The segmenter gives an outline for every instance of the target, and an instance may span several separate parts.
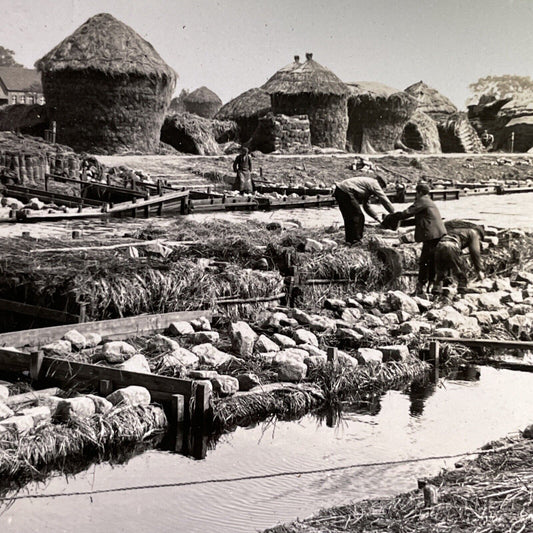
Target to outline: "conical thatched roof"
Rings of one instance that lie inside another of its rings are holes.
[[[343,96],[348,94],[348,88],[335,74],[312,59],[312,54],[307,53],[306,56],[307,60],[302,64],[297,65],[296,62],[283,68],[275,73],[262,87],[265,90],[270,94],[296,95],[301,94],[319,94]]]
[[[271,108],[271,103],[269,94],[263,88],[252,88],[233,99],[220,108],[215,117],[220,120],[234,120],[240,118],[248,118],[254,116],[262,116],[269,112]]]
[[[356,96],[363,94],[368,94],[376,97],[387,98],[396,93],[400,93],[403,92],[399,90],[378,82],[368,81],[361,81],[357,82],[353,82],[347,83],[349,90],[349,97]]]
[[[89,19],[72,34],[61,42],[34,65],[40,72],[54,72],[68,70],[80,71],[85,70],[100,71],[107,75],[134,74],[149,76],[165,77],[174,82],[176,78],[176,74],[162,59],[150,43],[139,36],[133,29],[106,13],[102,13],[94,16]]]
[[[184,98],[184,102],[188,103],[199,104],[211,103],[216,104],[221,106],[222,102],[220,98],[212,91],[206,87],[202,86],[189,94]]]
[[[405,92],[416,98],[418,102],[418,109],[434,118],[440,119],[457,112],[457,107],[447,98],[441,94],[435,89],[430,87],[422,81],[420,81],[406,88]]]

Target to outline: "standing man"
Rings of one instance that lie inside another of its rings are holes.
[[[428,282],[433,283],[435,276],[435,249],[440,240],[447,232],[440,213],[436,205],[431,199],[429,195],[430,189],[426,183],[418,183],[416,187],[416,193],[415,202],[405,210],[394,215],[399,220],[415,216],[415,241],[423,243],[422,249],[419,261],[419,267],[418,280],[416,290],[417,294],[424,293],[425,286]]]
[[[241,152],[235,159],[233,163],[233,169],[236,173],[236,177],[233,189],[237,190],[241,193],[253,193],[253,188],[251,176],[252,166],[252,160],[247,148],[242,147]]]
[[[369,215],[379,223],[380,221],[377,214],[371,206],[369,202],[372,197],[376,198],[385,208],[390,213],[394,213],[394,208],[383,190],[386,184],[382,177],[359,176],[350,178],[336,184],[334,195],[338,203],[343,218],[345,227],[345,237],[346,243],[351,244],[358,242],[362,239],[364,230],[365,218],[362,208]]]

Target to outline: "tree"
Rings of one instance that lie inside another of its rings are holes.
[[[22,65],[15,61],[14,57],[14,52],[4,47],[0,46],[0,66],[7,67],[22,67]]]
[[[471,102],[478,102],[482,96],[486,97],[492,97],[498,100],[505,97],[530,94],[533,99],[533,80],[528,76],[509,75],[493,76],[488,75],[469,85],[469,88],[472,93]]]

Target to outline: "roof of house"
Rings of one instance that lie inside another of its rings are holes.
[[[41,77],[40,73],[37,70],[18,67],[0,67],[0,79],[9,91],[27,91],[33,84],[37,84],[39,89],[34,92],[42,92]]]

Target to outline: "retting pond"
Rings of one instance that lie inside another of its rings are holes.
[[[70,477],[56,476],[43,483],[33,483],[21,490],[19,496],[95,491],[137,486],[192,482],[196,484],[39,499],[21,499],[1,506],[0,527],[1,532],[78,532],[253,532],[284,522],[309,516],[321,508],[360,499],[389,496],[416,488],[417,478],[437,474],[442,467],[452,468],[458,459],[435,459],[427,461],[365,466],[307,474],[303,471],[458,454],[472,451],[490,441],[520,430],[533,421],[533,374],[487,367],[469,368],[465,374],[404,392],[390,391],[368,409],[348,408],[334,427],[311,415],[294,422],[271,422],[239,429],[222,437],[203,461],[157,450],[147,452],[118,467],[103,463]],[[256,478],[212,483],[208,480],[251,477]],[[294,475],[257,478],[287,471]]]

